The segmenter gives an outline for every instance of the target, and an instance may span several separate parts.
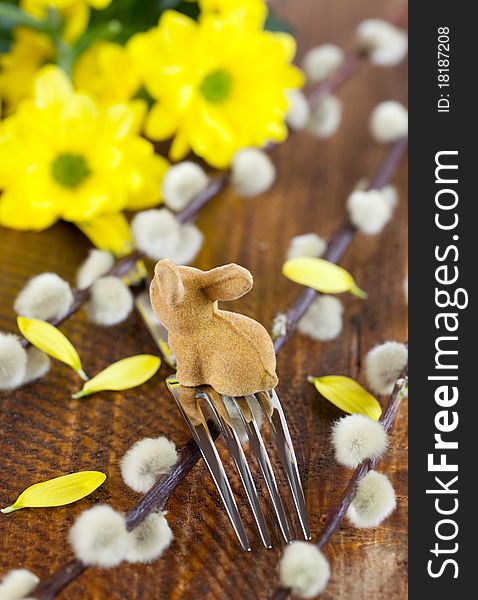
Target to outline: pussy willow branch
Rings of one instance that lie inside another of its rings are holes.
[[[190,439],[179,452],[178,461],[171,471],[155,484],[139,503],[126,514],[127,530],[132,530],[150,514],[165,507],[169,498],[201,458],[200,452],[194,441]],[[358,50],[350,56],[333,76],[325,81],[307,97],[312,109],[326,96],[333,93],[357,72],[366,57],[364,53]],[[72,581],[86,570],[87,566],[75,559],[46,580],[41,581],[34,592],[36,600],[50,600]],[[200,209],[219,194],[229,182],[230,171],[212,177],[206,188],[194,198],[186,208],[177,213],[176,217],[180,223],[186,223],[195,219]],[[369,189],[380,189],[389,181],[395,172],[407,146],[407,137],[395,144],[370,183]],[[311,305],[318,293],[307,288],[287,314],[288,325],[286,334],[275,339],[275,350],[277,354],[295,329],[301,317]],[[347,221],[331,238],[324,258],[332,262],[337,262],[349,246],[357,229]],[[108,274],[120,277],[125,276],[145,254],[135,251],[117,262]],[[88,298],[90,288],[74,291],[74,301],[67,314],[60,319],[53,320],[51,324],[58,325],[74,314]],[[212,422],[208,422],[213,440],[219,436],[219,432]],[[404,20],[401,14],[394,22],[398,25]],[[30,343],[23,338],[22,344],[27,347]]]
[[[106,275],[109,275],[121,278],[127,275],[133,268],[138,260],[145,256],[139,251],[135,251],[116,262]],[[90,292],[90,287],[82,289],[77,289],[73,291],[73,302],[67,313],[60,318],[50,320],[49,322],[54,325],[57,326],[76,313],[84,302],[89,298]],[[25,348],[30,346],[30,342],[24,338],[19,341]]]
[[[357,467],[342,495],[339,504],[328,512],[323,529],[315,543],[318,548],[322,549],[330,539],[343,519],[355,496],[357,485],[361,479],[377,466],[379,459],[371,460],[370,459],[365,461]],[[387,432],[391,429],[397,412],[401,402],[408,394],[408,363],[397,380],[392,391],[387,409],[382,414],[380,421]],[[289,597],[290,590],[281,588],[272,595],[272,600],[284,600]]]
[[[164,509],[168,500],[175,490],[200,459],[200,452],[198,446],[191,438],[178,452],[178,461],[168,474],[163,477],[126,515],[127,528],[130,532],[145,519],[152,512]],[[50,577],[42,581],[32,593],[36,600],[50,600],[75,579],[81,575],[88,567],[78,560],[73,560]],[[208,421],[209,428],[214,439],[218,437],[219,433],[216,427],[212,422]]]
[[[389,152],[370,181],[367,189],[381,189],[391,180],[397,169],[406,150],[408,142],[408,137],[403,137],[394,144]],[[277,353],[282,346],[296,329],[299,321],[320,293],[310,288],[306,288],[298,297],[286,314],[286,332],[275,339],[274,344]],[[322,258],[336,264],[341,258],[351,243],[357,230],[353,224],[347,219],[343,224],[335,233],[330,240],[326,251]]]
[[[349,55],[335,72],[307,96],[311,109],[316,108],[320,102],[328,96],[337,92],[340,87],[358,72],[361,67],[366,63],[368,57],[367,52],[359,47]],[[404,2],[401,9],[390,22],[392,24],[400,28],[404,27],[407,23],[408,11],[408,4]]]
[[[130,531],[141,523],[148,515],[155,511],[164,509],[169,499],[175,490],[182,482],[201,458],[200,450],[191,438],[179,452],[178,461],[171,471],[157,482],[145,496],[126,515],[127,526]],[[70,563],[49,578],[41,582],[33,593],[36,600],[50,600],[66,586],[83,572],[87,567],[80,562],[75,560]],[[370,188],[376,187],[381,188],[389,181],[396,170],[407,146],[407,139],[400,140],[393,146],[370,182]],[[275,350],[277,354],[295,329],[298,321],[316,297],[318,293],[308,288],[299,297],[287,314],[289,324],[287,334],[276,339]],[[336,262],[340,259],[350,244],[356,229],[347,222],[335,234],[330,241],[327,252],[328,260]],[[383,418],[384,427],[389,419],[393,420],[394,414],[391,410],[392,401]],[[219,432],[212,422],[208,422],[214,440],[219,436]],[[117,262],[125,265],[130,258]],[[134,265],[138,256],[129,267]]]

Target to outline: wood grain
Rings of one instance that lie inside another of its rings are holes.
[[[49,510],[21,511],[0,518],[0,573],[22,565],[44,578],[72,558],[66,535],[77,514],[94,503],[107,502],[124,511],[139,498],[123,484],[117,462],[134,441],[147,436],[166,435],[179,445],[189,437],[187,429],[162,381],[169,372],[165,366],[151,382],[132,392],[101,394],[86,400],[70,400],[69,395],[81,385],[66,367],[56,363],[47,377],[16,392],[0,394],[0,505],[8,505],[28,484],[78,469],[98,469],[108,473],[107,483],[90,497],[72,506]],[[343,126],[334,138],[322,142],[299,133],[272,153],[279,175],[276,187],[261,198],[243,201],[228,190],[203,210],[197,223],[208,239],[196,263],[204,269],[234,260],[252,270],[256,282],[252,292],[230,306],[269,325],[276,312],[286,309],[301,289],[279,275],[290,237],[313,230],[326,237],[343,221],[346,197],[357,180],[372,173],[387,150],[372,142],[367,129],[368,115],[377,102],[390,98],[406,102],[406,66],[386,70],[368,65],[339,92],[345,106]],[[279,390],[295,443],[305,485],[313,534],[319,533],[325,511],[336,502],[351,473],[335,464],[328,439],[329,425],[340,412],[319,398],[305,378],[310,374],[348,374],[363,381],[363,358],[370,347],[387,339],[406,340],[407,311],[402,286],[406,270],[406,167],[402,166],[396,180],[401,200],[393,221],[380,237],[357,236],[342,263],[369,294],[367,302],[345,297],[345,331],[336,341],[320,344],[298,335],[288,342],[278,358]],[[253,553],[241,553],[206,468],[200,462],[169,502],[169,518],[176,540],[161,560],[149,566],[125,565],[108,572],[92,568],[60,594],[59,599],[77,600],[170,599],[268,599],[277,582],[276,569],[281,550],[263,551],[256,536]],[[377,530],[356,530],[345,523],[325,549],[334,574],[322,598],[403,599],[407,596],[407,414],[403,404],[392,434],[391,451],[379,468],[389,474],[398,494],[397,511]],[[13,299],[28,277],[49,269],[73,281],[76,267],[86,255],[89,243],[73,227],[62,223],[41,234],[19,233],[0,228],[0,330],[14,331]],[[274,1],[276,12],[293,22],[301,53],[315,44],[331,41],[351,50],[355,25],[364,17],[392,15],[402,2],[303,0],[299,2]],[[62,327],[81,353],[86,369],[94,374],[110,362],[131,354],[156,351],[136,316],[116,328],[92,327],[81,312]]]

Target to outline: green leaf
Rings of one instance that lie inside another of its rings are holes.
[[[17,499],[14,504],[0,510],[5,514],[24,508],[29,508],[52,507],[66,505],[77,501],[89,495],[101,485],[105,481],[106,477],[104,473],[96,471],[83,471],[54,478],[47,481],[35,484],[27,488]]]
[[[319,393],[333,404],[345,412],[351,414],[362,414],[367,416],[376,421],[380,418],[382,412],[382,408],[377,400],[359,384],[354,380],[348,377],[342,376],[324,376],[322,377],[309,377],[309,381],[313,384]]]
[[[108,390],[116,391],[130,389],[139,386],[148,380],[156,373],[160,366],[161,362],[159,357],[145,354],[130,357],[114,363],[109,366],[85,383],[81,391],[73,395],[74,398],[80,398],[98,392]]]
[[[10,51],[13,39],[10,31],[4,31],[3,32],[2,27],[0,23],[0,54],[6,53]]]
[[[276,15],[270,12],[267,17],[264,25],[264,29],[268,31],[275,32],[283,32],[291,34],[293,33],[293,27],[288,23],[281,18]]]
[[[175,2],[173,7],[177,11],[197,21],[201,13],[199,5],[197,2],[189,2],[184,0],[179,2]],[[167,0],[163,0],[163,6],[165,6],[164,11],[167,8],[166,5],[169,1]],[[174,2],[174,0],[169,0],[170,1]]]
[[[344,269],[324,259],[308,257],[298,257],[287,261],[283,266],[282,273],[289,279],[295,282],[314,289],[322,293],[331,294],[335,294],[345,292],[349,292],[362,299],[366,297],[366,293],[357,286],[352,276]]]
[[[179,0],[150,0],[147,2],[140,2],[137,0],[113,0],[109,6],[104,9],[91,11],[90,28],[98,26],[112,20],[116,20],[122,24],[122,30],[114,40],[119,43],[124,43],[133,35],[138,32],[145,31],[156,26],[161,15],[166,9],[176,8],[179,4]]]

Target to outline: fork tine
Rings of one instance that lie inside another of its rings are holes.
[[[197,395],[207,401],[211,411],[218,423],[221,434],[232,456],[244,487],[257,525],[262,542],[266,548],[271,548],[272,546],[265,519],[260,504],[253,478],[248,463],[238,436],[234,429],[221,416],[214,405],[214,403],[208,394],[204,392]]]
[[[251,550],[248,538],[228,479],[213,440],[207,427],[203,424],[196,426],[190,421],[189,417],[182,406],[179,395],[179,385],[173,376],[167,379],[168,387],[172,393],[198,447],[215,483],[236,534],[243,549],[247,551]]]
[[[279,399],[275,390],[271,390],[269,399],[272,405],[273,410],[271,416],[264,405],[262,394],[257,394],[259,401],[268,420],[271,432],[277,447],[291,490],[294,502],[305,539],[311,539],[305,499],[298,468],[297,461],[290,434],[284,412]]]
[[[277,518],[281,532],[286,543],[291,543],[291,536],[290,529],[283,504],[279,493],[274,473],[264,442],[255,418],[252,419],[250,423],[246,420],[240,406],[235,398],[231,397],[237,408],[240,414],[250,442],[252,450],[257,459],[265,480]]]

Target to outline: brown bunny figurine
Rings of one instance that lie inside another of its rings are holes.
[[[176,357],[178,381],[184,386],[191,387],[209,385],[221,394],[231,396],[242,396],[272,389],[277,385],[276,360],[272,340],[264,327],[252,319],[243,315],[218,309],[218,302],[237,299],[247,293],[253,286],[252,275],[248,270],[236,264],[231,264],[205,271],[190,267],[178,266],[165,258],[157,263],[150,290],[151,304],[156,315],[168,331],[169,344]]]

